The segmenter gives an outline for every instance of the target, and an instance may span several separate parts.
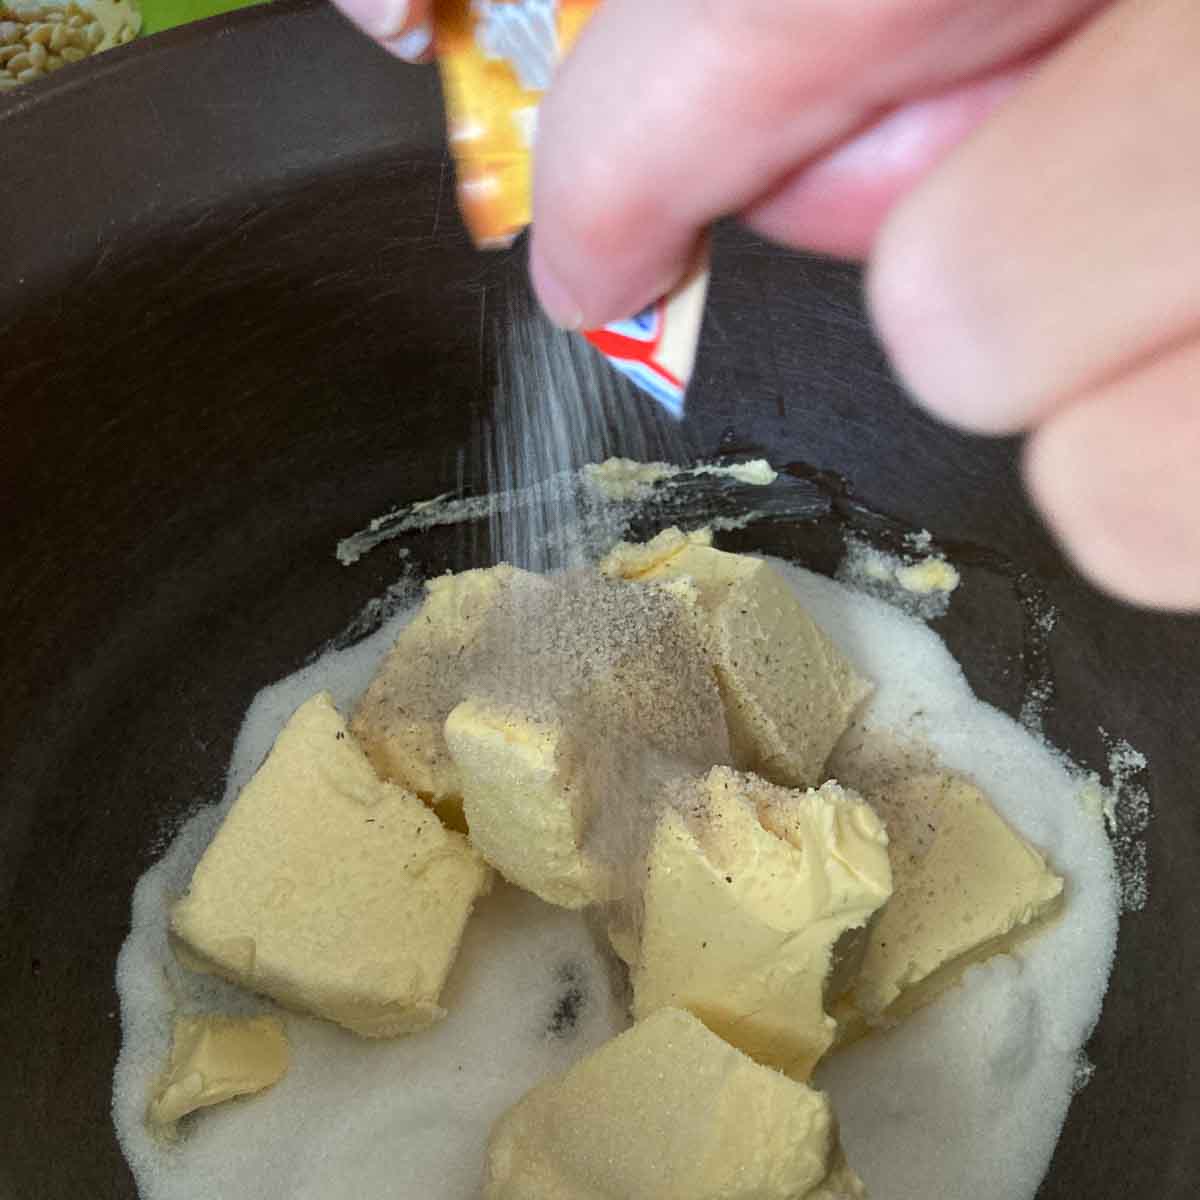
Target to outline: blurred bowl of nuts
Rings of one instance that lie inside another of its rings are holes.
[[[65,4],[0,4],[0,94],[7,93],[93,55],[131,41],[142,29],[142,14],[131,0],[72,0]]]
[[[94,55],[127,44],[136,38],[263,2],[259,0],[52,0],[46,4],[29,0],[0,0],[0,99],[17,91],[23,85],[35,82]]]

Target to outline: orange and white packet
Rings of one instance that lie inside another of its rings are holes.
[[[449,142],[456,161],[460,210],[474,242],[483,249],[509,245],[531,221],[533,152],[539,104],[557,68],[596,9],[600,0],[435,0],[435,46],[446,98]],[[632,318],[583,334],[614,366],[657,399],[674,417],[682,416],[685,394],[694,363],[707,288],[707,253],[702,263],[676,290]]]

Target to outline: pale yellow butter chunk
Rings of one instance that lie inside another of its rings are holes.
[[[605,570],[646,584],[684,578],[693,581],[706,625],[729,728],[735,764],[782,785],[812,788],[824,781],[825,761],[871,688],[808,615],[782,577],[770,565],[759,560],[714,549],[699,535],[684,535],[669,529],[644,548],[618,547],[602,565]]]
[[[632,971],[634,1017],[642,1018],[663,1007],[686,1008],[723,1038],[759,1062],[804,1080],[834,1040],[837,1022],[824,1011],[826,990],[838,950],[853,957],[847,935],[862,930],[891,893],[892,882],[884,827],[866,802],[832,782],[806,793],[781,788],[725,768],[679,787],[660,817],[646,864],[640,941]]]
[[[899,566],[895,572],[896,581],[906,590],[917,595],[925,596],[937,593],[949,593],[954,591],[960,583],[960,573],[945,559],[935,556],[929,556],[917,563]]]
[[[457,706],[446,721],[445,739],[462,779],[465,813],[474,847],[509,880],[555,905],[577,909],[603,896],[603,872],[582,853],[583,797],[574,779],[567,738],[559,721],[537,721],[516,710],[480,700],[469,700]]]
[[[653,569],[663,566],[688,546],[712,547],[712,532],[707,528],[685,533],[675,526],[662,531],[646,543],[619,543],[600,561],[599,568],[602,573],[611,577],[632,581],[640,578]]]
[[[462,785],[457,767],[447,749],[443,734],[446,716],[464,696],[465,681],[474,666],[472,652],[499,597],[519,578],[529,584],[533,577],[503,563],[493,568],[472,570],[429,580],[423,605],[399,636],[352,715],[351,728],[382,777],[412,790],[437,807],[449,824],[458,827],[461,816]]]
[[[835,1120],[826,1096],[749,1060],[685,1012],[665,1008],[605,1045],[564,1074],[535,1088],[497,1122],[489,1141],[484,1200],[856,1200],[866,1193],[840,1151]]]
[[[679,473],[679,468],[663,462],[643,462],[626,458],[609,458],[600,463],[586,464],[582,470],[582,478],[590,488],[608,501],[640,500],[650,495],[655,485],[671,478]]]
[[[158,1081],[148,1108],[147,1120],[151,1127],[167,1139],[176,1136],[176,1124],[180,1119],[196,1110],[269,1089],[285,1075],[289,1062],[289,1048],[281,1020],[268,1016],[242,1018],[219,1015],[201,1015],[175,1018],[169,1064]]]
[[[222,976],[292,1008],[328,1019],[366,1036],[390,1037],[424,1028],[445,1016],[438,1000],[476,899],[490,888],[490,870],[463,836],[448,830],[413,793],[380,780],[326,693],[304,703],[288,722],[262,766],[240,794],[196,868],[188,890],[172,911],[172,930],[185,965]]]
[[[849,1038],[863,1032],[862,1025],[900,1018],[931,1000],[955,982],[967,966],[1008,948],[1015,939],[1058,910],[1064,885],[1040,853],[1006,823],[979,788],[961,776],[945,772],[925,772],[894,781],[873,797],[890,833],[895,889],[891,901],[870,933],[857,981],[839,1012]]]

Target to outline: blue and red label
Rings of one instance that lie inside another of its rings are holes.
[[[601,329],[586,331],[584,335],[608,360],[615,368],[652,396],[676,419],[682,419],[686,384],[666,367],[658,358],[668,316],[668,301],[664,298],[628,319],[612,323]]]

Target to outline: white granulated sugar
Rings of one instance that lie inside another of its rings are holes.
[[[1095,1074],[1097,1068],[1085,1051],[1081,1050],[1076,1059],[1075,1072],[1072,1087],[1072,1096],[1076,1095],[1088,1086]]]
[[[851,1047],[819,1069],[817,1082],[830,1093],[841,1123],[847,1156],[861,1176],[873,1200],[960,1200],[964,1197],[1015,1200],[1033,1196],[1047,1167],[1071,1094],[1076,1051],[1054,1046],[1049,1027],[1051,998],[1027,964],[1003,956],[967,971],[962,984],[934,1005],[912,1017],[897,1031]]]
[[[1101,727],[1100,732],[1108,751],[1107,769],[1109,782],[1107,786],[1101,785],[1098,775],[1088,779],[1090,790],[1099,797],[1101,811],[1114,847],[1120,889],[1122,912],[1136,912],[1144,909],[1148,899],[1149,879],[1148,853],[1145,838],[1152,816],[1151,799],[1144,782],[1148,764],[1146,757],[1129,743],[1110,734]]]
[[[817,1082],[829,1090],[842,1124],[848,1158],[863,1177],[874,1200],[1020,1200],[1033,1196],[1050,1160],[1073,1091],[1078,1055],[1098,1018],[1116,944],[1117,912],[1113,855],[1101,823],[1083,813],[1079,801],[1080,781],[1061,758],[1014,721],[974,697],[959,666],[934,632],[871,596],[851,593],[832,581],[781,565],[812,615],[878,688],[860,725],[932,746],[945,766],[970,774],[1017,829],[1041,848],[1067,880],[1068,905],[1061,919],[1014,954],[969,970],[962,984],[895,1030],[850,1047],[821,1066]]]
[[[114,1116],[120,1141],[146,1200],[298,1198],[302,1200],[453,1200],[478,1197],[484,1145],[492,1121],[536,1081],[564,1069],[627,1024],[606,956],[597,951],[584,916],[556,910],[503,884],[479,905],[444,997],[450,1016],[431,1031],[392,1042],[366,1042],[325,1023],[285,1013],[293,1066],[272,1091],[189,1118],[180,1145],[166,1149],[153,1141],[142,1123],[146,1099],[167,1052],[174,1010],[256,1011],[270,1004],[175,965],[166,944],[167,913],[234,794],[254,772],[290,713],[313,692],[327,687],[346,713],[406,617],[402,614],[369,640],[346,651],[333,651],[255,698],[237,742],[224,802],[195,816],[137,887],[131,933],[117,966],[124,1041],[114,1080]],[[819,576],[779,564],[807,608],[877,690],[855,733],[932,747],[947,767],[969,773],[1020,831],[1040,846],[1067,880],[1068,904],[1056,924],[1012,954],[968,970],[962,984],[891,1032],[862,1041],[822,1064],[816,1081],[832,1093],[848,1155],[875,1200],[1026,1200],[1034,1196],[1081,1075],[1081,1051],[1099,1013],[1115,945],[1118,889],[1098,792],[1089,801],[1079,773],[1020,725],[974,698],[958,665],[931,629],[887,604]]]
[[[1153,815],[1150,795],[1144,783],[1148,763],[1145,756],[1126,741],[1114,737],[1101,728],[1100,732],[1108,749],[1107,773],[1108,783],[1104,783],[1098,773],[1091,772],[1082,779],[1077,798],[1082,810],[1107,829],[1114,854],[1122,913],[1143,911],[1148,900],[1149,882],[1148,852],[1145,837]]]
[[[1034,679],[1026,686],[1018,718],[1020,724],[1034,736],[1041,736],[1044,732],[1045,716],[1046,710],[1054,694],[1054,685],[1050,679]]]
[[[1027,675],[1024,694],[1018,717],[1019,722],[1034,736],[1040,738],[1044,737],[1046,712],[1055,695],[1055,683],[1045,662],[1045,656],[1041,654],[1042,664],[1038,670]],[[1058,621],[1058,612],[1045,597],[1030,597],[1025,597],[1024,604],[1029,630],[1035,643],[1044,648]]]

